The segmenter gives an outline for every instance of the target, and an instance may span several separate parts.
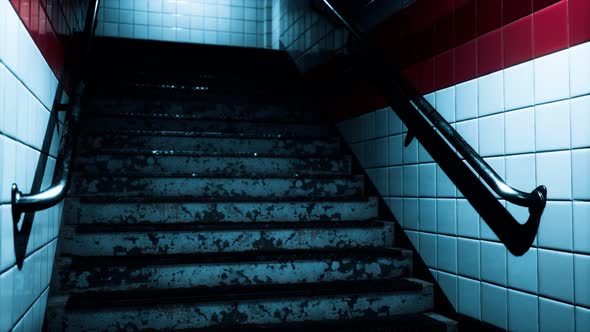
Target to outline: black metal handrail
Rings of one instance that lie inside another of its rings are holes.
[[[74,88],[66,115],[65,119],[64,128],[56,162],[55,170],[51,186],[47,189],[37,193],[23,194],[18,188],[16,182],[12,186],[12,194],[11,199],[13,220],[16,225],[19,221],[22,213],[29,212],[35,212],[49,208],[61,202],[65,197],[70,187],[72,172],[72,162],[74,158],[77,136],[77,129],[80,111],[81,98],[84,91],[85,85],[83,79],[85,75],[93,37],[95,33],[96,26],[100,4],[100,0],[95,0],[89,4],[82,39],[82,52],[79,58],[75,59],[73,83]]]
[[[362,33],[327,0],[322,1],[330,11],[362,46],[362,54],[365,58],[365,65],[370,69],[383,90],[383,93],[393,97],[387,99],[391,102],[398,97],[411,102],[412,107],[420,113],[421,117],[411,117],[411,122],[419,122],[420,130],[430,131],[434,134],[440,135],[460,154],[471,167],[498,196],[511,203],[529,208],[530,218],[524,226],[529,230],[534,228],[535,232],[546,204],[547,190],[545,186],[541,185],[529,193],[518,190],[507,184],[464,139],[436,110],[418,91],[402,73],[398,68],[391,64],[385,65],[385,61],[379,61],[378,51],[367,39],[363,38]],[[393,107],[393,111],[403,113],[409,108],[396,100],[397,105],[400,109]],[[408,136],[406,142],[406,146],[418,130],[409,127]],[[402,120],[409,118],[408,114],[398,114]],[[530,242],[534,241],[534,236],[529,235]],[[522,254],[522,249],[513,251]]]

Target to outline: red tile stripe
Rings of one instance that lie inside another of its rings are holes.
[[[408,76],[419,90],[425,94],[444,88],[585,42],[590,41],[590,1],[586,0],[453,0],[436,0],[442,3],[454,3],[453,12],[433,23],[432,14],[420,13],[419,8],[431,0],[417,0],[414,4],[398,13],[387,22],[376,29],[376,34],[383,45],[392,45],[399,50],[403,50],[404,55],[397,59]],[[408,26],[406,33],[386,33],[392,29],[401,29]],[[440,29],[444,22],[452,22],[452,29]],[[429,37],[433,39],[433,43],[424,42]],[[414,22],[423,22],[423,27],[419,26]],[[393,41],[389,39],[388,35],[394,36]],[[441,48],[441,44],[449,46]]]
[[[569,47],[590,41],[590,0],[416,0],[413,4],[403,9],[371,32],[372,39],[378,42],[381,49],[396,65],[401,66],[416,88],[424,94],[451,86]],[[331,114],[335,120],[348,118],[387,106],[381,95],[371,88],[369,83],[343,74],[342,65],[334,61],[315,67],[305,75],[310,85],[314,85],[331,105],[338,105]],[[484,13],[490,11],[490,17],[485,17]]]
[[[17,0],[10,0],[11,3],[43,56],[56,76],[60,77],[64,64],[65,50],[72,34],[72,27],[80,28],[84,10],[87,6],[87,0]]]

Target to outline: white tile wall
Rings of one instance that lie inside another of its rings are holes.
[[[517,258],[509,252],[437,165],[420,153],[420,144],[416,140],[407,148],[402,146],[404,127],[393,111],[389,113],[388,145],[389,175],[388,192],[382,192],[391,209],[451,302],[460,312],[502,328],[517,331],[590,331],[590,172],[590,42],[564,50],[430,94],[426,96],[477,152],[511,185],[520,190],[529,191],[542,184],[548,187],[548,203],[542,218],[536,241],[526,254]],[[360,155],[359,160],[367,171],[372,170],[367,161],[377,159],[374,121],[366,128],[366,119],[376,117],[375,112],[342,122],[340,132],[353,147],[362,144],[369,155]],[[507,203],[508,210],[523,223],[528,216],[528,210]],[[379,117],[384,118],[380,109]]]
[[[202,0],[114,0],[102,2],[97,31],[99,35],[115,37],[171,41],[176,42],[210,44],[246,47],[273,48],[272,36],[273,0],[226,0],[222,1]]]
[[[0,0],[0,309],[0,331],[18,330],[25,331],[40,331],[45,309],[48,288],[55,251],[61,211],[60,206],[36,214],[23,268],[19,271],[16,265],[13,237],[12,216],[10,206],[10,185],[16,181],[22,191],[26,192],[30,190],[50,115],[49,109],[52,105],[58,82],[51,69],[41,54],[8,0]],[[51,181],[59,139],[55,133],[43,183],[45,189]]]

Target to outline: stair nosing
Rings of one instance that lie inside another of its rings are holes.
[[[266,135],[262,134],[247,134],[228,131],[224,132],[202,131],[204,132],[190,131],[164,130],[125,130],[119,129],[115,130],[109,129],[104,130],[90,130],[83,136],[102,136],[106,135],[115,136],[138,136],[163,137],[212,138],[230,139],[234,138],[247,139],[282,140],[294,140],[298,141],[307,140],[332,140],[336,141],[340,138],[336,132],[331,135],[323,135],[293,134],[289,133],[277,134],[270,134]]]
[[[230,231],[249,230],[253,231],[274,230],[313,229],[332,229],[355,228],[383,228],[383,222],[373,218],[365,220],[339,221],[320,221],[286,222],[275,221],[267,222],[230,222],[226,221],[220,222],[164,223],[143,223],[131,224],[109,223],[79,224],[66,224],[66,227],[73,228],[76,233],[83,234],[116,234],[152,232],[191,232]]]
[[[109,307],[142,307],[168,305],[178,305],[188,303],[211,303],[228,301],[232,303],[248,300],[323,297],[346,296],[376,294],[400,294],[420,292],[424,291],[426,285],[404,278],[385,279],[364,281],[343,281],[281,284],[246,286],[231,286],[227,285],[221,286],[158,290],[148,290],[144,289],[129,291],[90,291],[72,294],[68,300],[65,309],[88,310]]]
[[[318,197],[316,198],[308,196],[302,197],[288,197],[284,199],[263,197],[243,197],[233,198],[227,197],[217,198],[213,197],[207,198],[203,196],[196,197],[196,196],[183,195],[157,196],[152,195],[148,196],[131,195],[123,196],[117,196],[116,193],[108,193],[103,196],[95,194],[91,194],[75,196],[70,194],[66,199],[76,199],[83,203],[137,203],[141,202],[157,204],[160,203],[164,204],[169,203],[215,203],[219,204],[228,203],[311,203],[319,204],[326,203],[372,203],[373,199],[364,196],[336,198],[330,197]]]
[[[153,255],[98,256],[94,257],[72,255],[70,254],[61,257],[72,260],[69,269],[88,269],[118,267],[130,267],[165,266],[172,265],[179,266],[199,264],[234,263],[246,264],[253,263],[303,261],[325,259],[342,259],[347,258],[360,260],[364,258],[380,258],[403,259],[411,257],[411,252],[402,248],[390,247],[379,247],[375,248],[313,249],[283,250],[253,250],[237,252],[181,254]]]

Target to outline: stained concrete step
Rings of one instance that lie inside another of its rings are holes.
[[[328,282],[340,280],[371,280],[410,276],[412,265],[412,251],[392,248],[356,249],[352,250],[348,249],[279,251],[248,251],[237,253],[189,254],[157,256],[106,256],[92,257],[80,256],[62,257],[59,263],[61,272],[55,285],[63,292],[102,291],[120,291],[146,288],[155,289],[189,288],[199,286],[245,285],[280,284],[311,282]]]
[[[81,155],[76,158],[76,171],[87,176],[105,175],[109,174],[129,175],[192,176],[204,177],[213,176],[228,176],[249,177],[268,176],[272,177],[290,175],[298,176],[313,175],[351,175],[351,157],[341,157],[336,159],[326,158],[292,158],[270,157],[235,157],[213,156],[205,158],[198,158],[193,156],[138,154],[132,155],[102,154],[100,155]]]
[[[143,130],[189,132],[204,132],[249,135],[268,135],[288,137],[323,137],[336,136],[337,132],[332,125],[311,123],[282,123],[262,121],[253,122],[249,121],[205,120],[196,120],[189,118],[181,118],[153,115],[147,116],[143,114],[139,115],[133,113],[113,114],[91,113],[82,115],[81,125],[87,132],[100,133],[110,130]]]
[[[350,199],[359,198],[363,196],[364,179],[362,175],[346,177],[333,177],[329,176],[297,178],[296,177],[258,178],[247,177],[237,178],[223,177],[219,178],[181,177],[135,177],[105,176],[97,178],[75,176],[69,196],[108,196],[112,195],[121,196],[188,196],[222,200],[226,198],[230,200],[256,198],[272,199],[274,196],[283,199],[320,199],[329,197],[334,198]]]
[[[213,100],[201,101],[197,100],[148,96],[141,98],[125,96],[120,97],[106,97],[94,98],[88,103],[84,114],[95,113],[114,115],[132,115],[136,117],[188,119],[195,120],[258,121],[269,121],[281,123],[286,122],[301,122],[306,123],[317,120],[317,114],[314,114],[297,105],[291,105],[245,102],[233,103],[226,99],[219,102]]]
[[[231,253],[256,250],[296,250],[373,248],[393,246],[393,226],[389,223],[377,222],[286,223],[259,223],[247,225],[242,224],[218,225],[187,225],[183,224],[123,226],[119,225],[93,225],[86,227],[63,226],[61,234],[61,253],[67,255],[85,256],[166,255],[207,253]]]
[[[123,154],[146,153],[151,153],[155,155],[223,156],[244,156],[263,157],[267,155],[271,156],[304,157],[330,157],[338,155],[341,147],[339,138],[305,139],[291,139],[283,137],[265,137],[261,136],[251,137],[243,135],[219,135],[215,133],[209,133],[201,132],[197,133],[131,130],[125,131],[115,131],[99,135],[82,135],[79,140],[79,146],[82,154],[97,154],[118,152]]]
[[[458,332],[458,326],[457,322],[435,313],[429,312],[417,314],[396,315],[382,318],[335,320],[309,321],[273,324],[248,324],[240,326],[220,327],[220,326],[201,329],[197,331],[206,332],[233,332],[254,331],[277,332],[294,332],[317,331],[344,332],[416,332],[420,331],[439,332]]]
[[[163,223],[185,223],[189,224],[219,222],[296,222],[368,220],[377,216],[377,199],[350,201],[339,200],[335,201],[269,201],[249,202],[203,202],[184,200],[177,196],[172,202],[156,201],[151,202],[146,198],[129,199],[117,201],[112,197],[101,199],[94,197],[88,197],[83,199],[69,198],[65,200],[64,209],[64,223],[69,224],[90,224],[97,223],[116,224]]]
[[[67,302],[63,323],[67,331],[89,331],[120,330],[122,326],[132,327],[137,330],[146,329],[164,330],[169,329],[189,329],[220,326],[228,327],[249,324],[275,324],[289,322],[359,319],[373,319],[404,314],[415,314],[430,310],[433,305],[433,288],[431,284],[415,279],[387,279],[385,280],[325,282],[282,285],[241,286],[233,287],[228,286],[158,291],[143,290],[135,292],[90,292],[71,296]]]

